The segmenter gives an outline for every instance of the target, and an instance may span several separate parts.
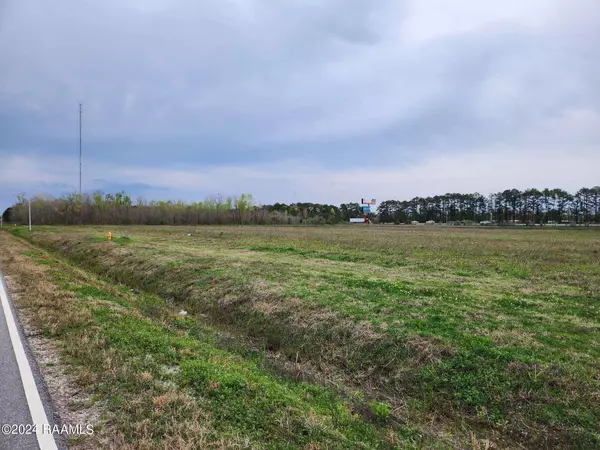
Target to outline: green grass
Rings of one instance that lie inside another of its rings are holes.
[[[593,448],[600,445],[599,402],[600,320],[600,233],[596,230],[421,229],[409,227],[329,228],[263,227],[205,227],[201,228],[129,227],[126,234],[133,238],[121,252],[117,244],[92,242],[111,229],[107,227],[73,228],[47,227],[29,233],[14,232],[45,247],[57,250],[76,262],[137,289],[156,294],[201,317],[204,322],[236,334],[293,362],[305,362],[323,377],[351,390],[361,390],[372,403],[367,408],[375,421],[385,418],[425,429],[427,423],[436,422],[445,436],[473,433],[510,446],[519,441],[530,447]],[[232,368],[226,388],[250,393],[239,370]],[[188,369],[201,371],[205,383],[219,383],[213,370],[197,362]]]
[[[416,448],[451,448],[450,442],[427,434],[417,427],[395,423],[389,419],[389,406],[378,404],[373,405],[375,418],[363,412],[371,407],[361,396],[342,396],[334,389],[292,379],[277,373],[266,357],[248,350],[238,351],[220,342],[221,332],[188,316],[179,316],[158,297],[151,295],[137,295],[87,274],[41,251],[26,250],[20,253],[38,264],[40,256],[49,262],[43,272],[38,272],[36,282],[42,287],[23,301],[38,314],[33,323],[46,329],[46,337],[59,341],[66,361],[84,389],[97,401],[102,400],[111,416],[109,426],[117,429],[121,439],[133,448],[187,448],[199,445],[203,448],[319,448],[369,449]],[[11,260],[19,272],[10,274],[23,282],[30,280],[27,265]],[[191,438],[189,430],[180,430],[181,425],[191,428],[202,426],[202,443]],[[89,404],[73,403],[70,409],[83,411]],[[148,307],[154,312],[150,316],[143,313]]]
[[[369,448],[376,445],[386,448],[384,434],[377,434],[377,429],[352,413],[347,403],[324,389],[310,384],[288,382],[273,376],[253,363],[229,352],[217,349],[211,343],[187,336],[179,336],[171,330],[136,317],[115,316],[111,309],[103,308],[94,311],[95,323],[101,326],[108,345],[155,376],[160,377],[160,368],[164,366],[178,366],[178,374],[169,377],[177,384],[191,388],[203,409],[210,412],[215,421],[217,431],[225,435],[240,433],[253,441],[265,445],[275,445],[287,442],[290,448],[319,442],[331,445],[341,442],[344,448]],[[282,418],[288,421],[286,426],[282,427]],[[314,423],[307,419],[314,414]],[[151,362],[144,361],[150,355]],[[404,444],[411,445],[408,438]]]

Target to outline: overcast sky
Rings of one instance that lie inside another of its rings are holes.
[[[122,190],[154,199],[203,200],[207,195],[252,193],[260,203],[309,201],[339,204],[367,197],[381,200],[457,192],[490,193],[508,188],[559,187],[571,191],[600,184],[600,1],[594,0],[188,0],[0,0],[0,210],[12,203],[17,192],[61,194],[78,189],[78,101],[83,103],[83,184],[85,192]]]

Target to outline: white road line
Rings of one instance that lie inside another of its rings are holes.
[[[9,333],[20,373],[21,378],[32,419],[32,424],[36,425],[37,439],[40,450],[57,450],[57,446],[53,437],[41,399],[26,355],[23,346],[9,302],[7,294],[2,280],[0,277],[0,297],[2,308],[4,312]]]

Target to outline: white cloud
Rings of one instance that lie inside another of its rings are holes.
[[[457,0],[450,1],[442,0],[410,0],[407,6],[409,18],[402,28],[401,35],[404,39],[417,43],[458,34],[479,32],[495,26],[523,26],[533,30],[538,30],[554,20],[562,2],[555,0],[530,0],[526,1],[510,0],[491,2],[487,1]]]

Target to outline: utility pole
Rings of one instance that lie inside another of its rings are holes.
[[[79,103],[79,196],[80,218],[80,225],[84,224],[83,223],[83,208],[82,185],[82,105],[83,104]]]
[[[29,231],[32,231],[32,227],[31,212],[31,202],[30,197],[26,196],[21,197],[24,199],[27,199],[28,203],[28,207],[29,223]]]
[[[81,148],[82,138],[81,136],[82,132],[82,105],[83,104],[79,103],[79,190],[80,200],[81,202],[82,190],[82,146]]]

